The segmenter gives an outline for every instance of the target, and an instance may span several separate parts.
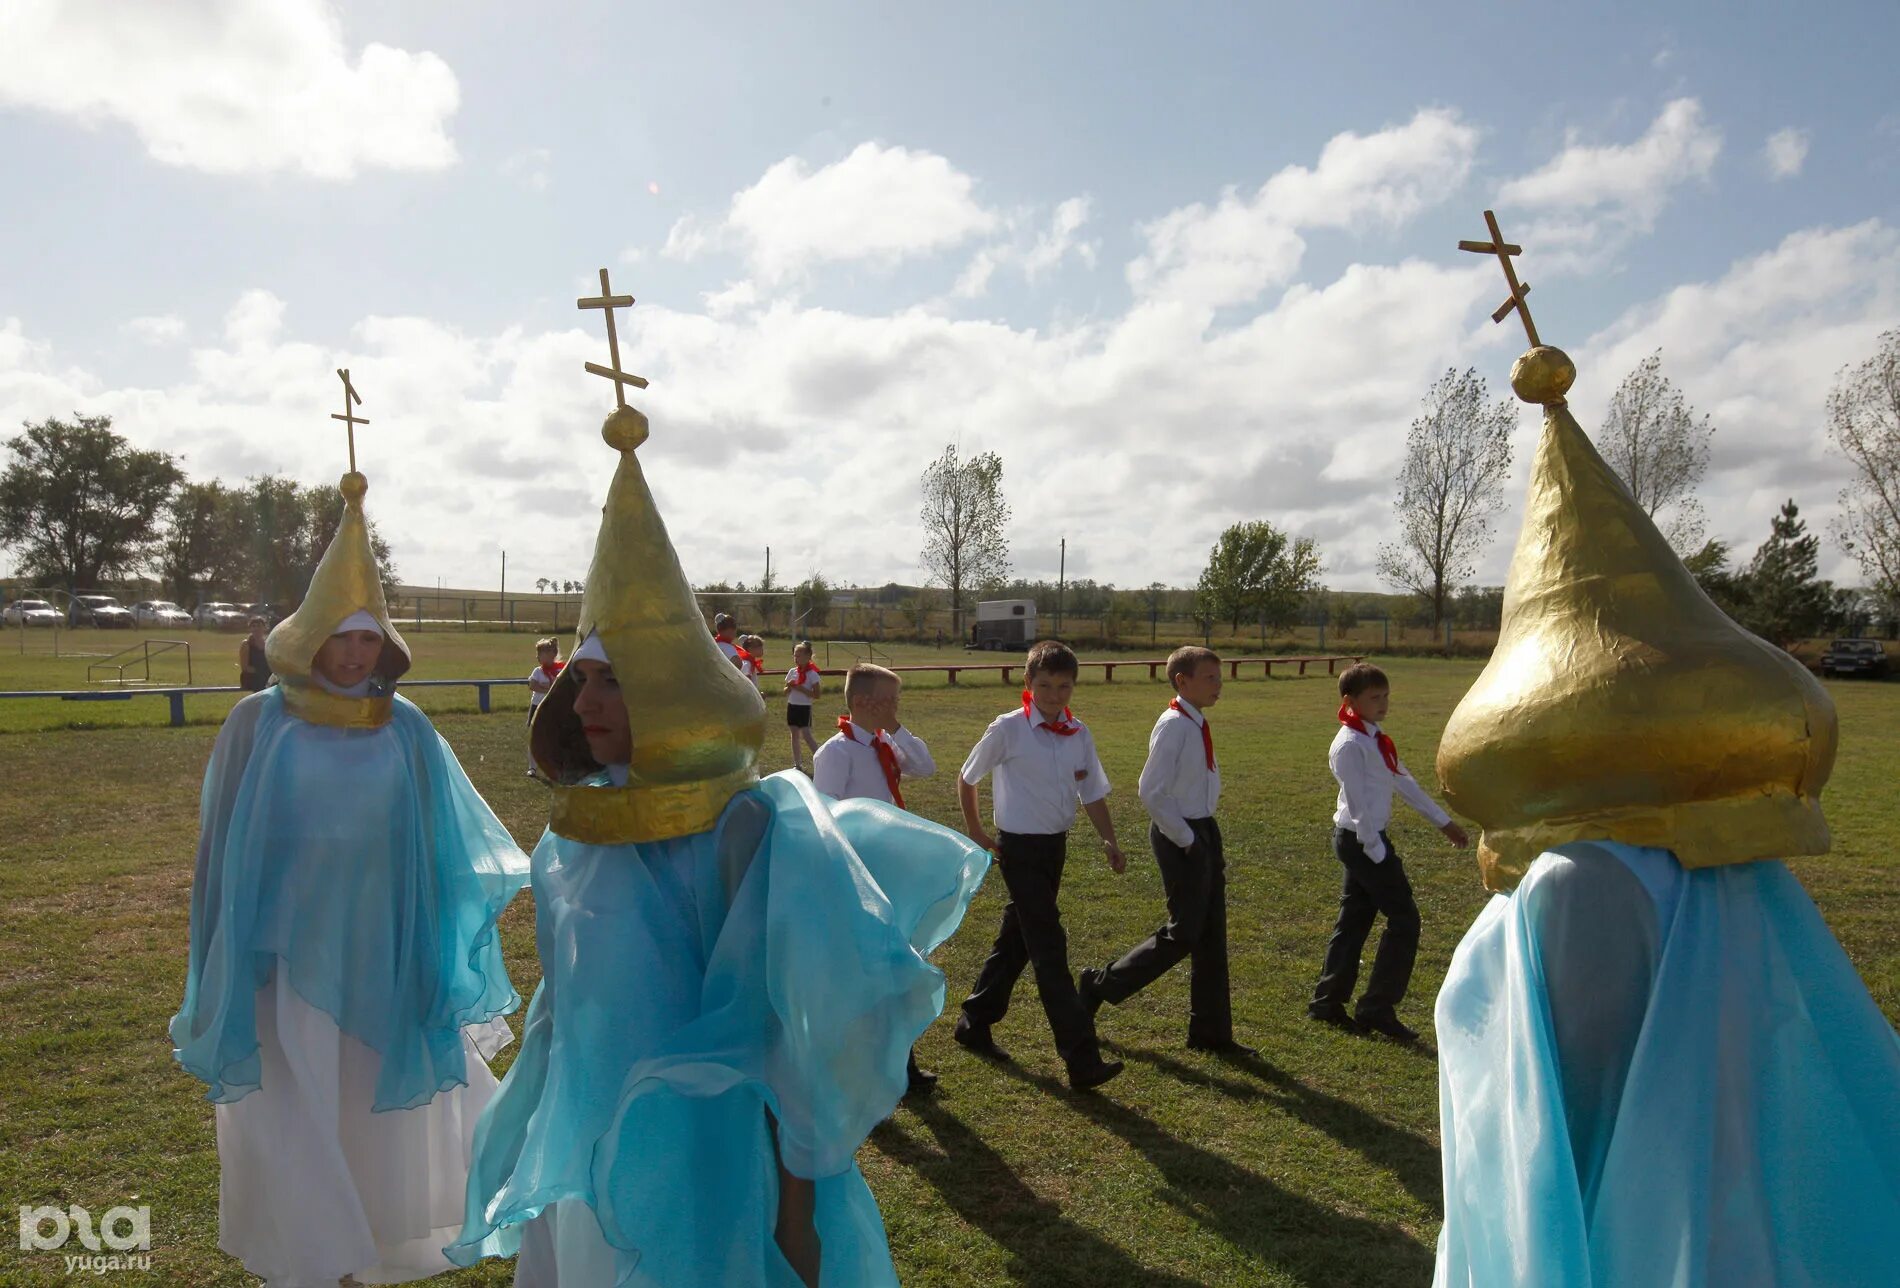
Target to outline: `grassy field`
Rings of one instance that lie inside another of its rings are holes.
[[[947,1017],[924,1037],[922,1059],[944,1075],[940,1095],[883,1123],[860,1153],[907,1285],[1136,1284],[1418,1285],[1427,1282],[1440,1210],[1433,1053],[1345,1037],[1300,1018],[1338,894],[1327,834],[1333,789],[1323,761],[1337,697],[1325,679],[1232,682],[1213,717],[1223,760],[1237,1035],[1263,1051],[1257,1062],[1226,1064],[1184,1050],[1185,967],[1100,1021],[1107,1046],[1130,1070],[1096,1097],[1067,1094],[1029,981],[997,1036],[1020,1064],[996,1069],[952,1045]],[[252,1282],[216,1248],[217,1165],[211,1115],[200,1086],[172,1067],[165,1027],[181,989],[199,777],[225,703],[194,698],[188,728],[164,728],[165,703],[0,703],[0,950],[0,1202],[152,1206],[154,1283],[190,1285]],[[1826,798],[1836,851],[1794,864],[1888,1016],[1900,1015],[1900,905],[1892,846],[1900,821],[1889,780],[1900,759],[1900,685],[1832,685],[1842,719],[1842,755]],[[1132,786],[1165,688],[1126,674],[1114,684],[1085,683],[1075,704],[1101,742],[1131,869],[1118,879],[1078,835],[1063,901],[1077,965],[1102,961],[1147,934],[1162,915],[1162,894]],[[494,715],[474,715],[472,694],[425,700],[474,780],[526,848],[540,835],[546,802],[523,774],[520,690],[501,690]],[[1394,831],[1424,909],[1425,932],[1409,1020],[1429,1030],[1431,999],[1456,942],[1484,899],[1472,862],[1407,813]],[[993,679],[952,689],[935,679],[909,689],[905,714],[946,767],[906,792],[915,810],[942,821],[954,817],[953,767],[989,718],[1016,698]],[[1470,662],[1395,661],[1392,731],[1412,765],[1429,766],[1443,722],[1479,667]],[[522,636],[421,635],[416,676],[524,675],[533,658]],[[959,934],[940,953],[953,1007],[974,978],[1004,897],[992,878]],[[0,638],[0,688],[72,686],[84,663],[17,656],[12,633]],[[503,922],[510,967],[524,997],[536,981],[531,901],[521,898]],[[58,1256],[22,1253],[0,1238],[0,1283],[58,1281]],[[508,1284],[513,1267],[494,1263],[438,1282]],[[765,768],[789,763],[775,702]],[[77,717],[109,728],[68,729]]]

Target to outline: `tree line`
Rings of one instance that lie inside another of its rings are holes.
[[[0,477],[0,545],[12,549],[22,577],[35,586],[81,592],[137,576],[156,579],[169,597],[185,603],[226,597],[287,607],[300,601],[311,574],[341,522],[345,501],[335,485],[306,486],[277,475],[256,476],[239,485],[189,479],[173,454],[135,447],[113,430],[110,416],[77,416],[26,424],[23,432],[6,443],[11,459]],[[389,548],[371,523],[371,542],[387,587],[395,583]]]

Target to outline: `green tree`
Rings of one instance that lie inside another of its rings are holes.
[[[1771,522],[1771,536],[1757,550],[1747,571],[1747,598],[1742,623],[1766,640],[1785,648],[1823,629],[1832,605],[1832,586],[1818,577],[1819,537],[1807,533],[1795,502],[1790,498]]]
[[[1227,528],[1210,551],[1208,563],[1198,583],[1196,615],[1204,621],[1227,620],[1237,632],[1243,622],[1261,621],[1268,627],[1285,626],[1296,617],[1306,596],[1317,587],[1320,561],[1314,542],[1308,537],[1293,538],[1275,528],[1269,521],[1240,522]]]
[[[1454,587],[1474,574],[1476,560],[1488,541],[1491,519],[1503,506],[1503,488],[1512,460],[1511,434],[1517,422],[1517,408],[1509,399],[1489,404],[1486,383],[1473,369],[1461,373],[1449,369],[1426,394],[1423,413],[1410,426],[1396,505],[1400,520],[1401,540],[1380,546],[1377,558],[1378,573],[1387,583],[1412,592],[1422,600],[1434,628],[1445,619]]]
[[[244,555],[240,496],[216,481],[183,483],[167,505],[165,530],[157,561],[158,573],[168,595],[188,606],[209,592],[238,583]]]
[[[814,571],[794,589],[794,620],[802,621],[807,632],[813,627],[823,627],[828,625],[831,605],[831,586],[821,572]]]
[[[964,602],[967,592],[1001,582],[1009,573],[1007,529],[1011,511],[1001,492],[1002,462],[993,451],[961,460],[956,445],[951,445],[925,469],[921,479],[924,540],[921,560],[930,584],[943,587],[949,596],[955,633],[961,639],[964,634]]]
[[[141,570],[159,546],[158,519],[183,476],[171,454],[135,448],[112,429],[109,416],[77,416],[70,422],[53,419],[24,425],[25,432],[6,443],[13,458],[0,476],[0,546],[14,548],[21,573],[30,580],[80,590]]]

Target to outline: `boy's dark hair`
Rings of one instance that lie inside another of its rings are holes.
[[[1079,675],[1079,662],[1074,652],[1066,645],[1057,641],[1041,641],[1034,645],[1027,654],[1025,674],[1025,682],[1032,681],[1039,674],[1048,673],[1073,677]]]
[[[715,632],[735,627],[736,623],[732,615],[722,612],[715,615],[713,625]]]
[[[1355,697],[1366,690],[1379,687],[1391,688],[1386,674],[1378,667],[1369,663],[1357,663],[1345,670],[1339,677],[1338,687],[1342,697]]]
[[[1177,649],[1167,658],[1166,673],[1171,685],[1178,678],[1183,676],[1192,677],[1203,663],[1212,662],[1218,666],[1222,660],[1214,651],[1206,647],[1189,645]]]

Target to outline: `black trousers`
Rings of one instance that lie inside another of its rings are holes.
[[[1093,1024],[1081,1003],[1068,962],[1066,934],[1060,922],[1057,898],[1066,856],[1067,833],[1029,834],[998,832],[997,863],[1010,896],[994,944],[962,1009],[970,1024],[986,1028],[1001,1021],[1007,1011],[1013,987],[1026,966],[1033,967],[1038,992],[1060,1056],[1071,1065],[1100,1057]]]
[[[1366,989],[1357,1002],[1356,1014],[1364,1020],[1392,1014],[1407,992],[1417,952],[1422,922],[1401,860],[1387,835],[1380,833],[1388,853],[1376,864],[1368,857],[1355,832],[1341,828],[1334,831],[1334,852],[1344,869],[1339,915],[1309,1009],[1314,1014],[1333,1014],[1345,1009],[1356,984],[1362,950],[1377,915],[1387,918]]]
[[[1103,1000],[1117,1005],[1163,975],[1185,958],[1191,962],[1189,1042],[1220,1045],[1232,1040],[1223,844],[1218,822],[1210,817],[1188,821],[1195,835],[1190,848],[1179,847],[1151,823],[1149,840],[1162,876],[1169,918],[1155,933],[1107,967],[1098,991]]]

